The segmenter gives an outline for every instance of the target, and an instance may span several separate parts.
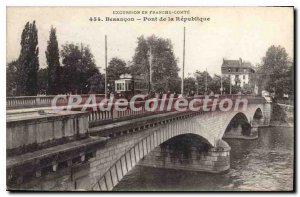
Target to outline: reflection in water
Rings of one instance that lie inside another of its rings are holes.
[[[137,166],[123,178],[121,182],[113,190],[134,191],[132,190],[151,191],[155,190],[164,191],[172,190],[213,191],[234,191],[249,190],[264,191],[293,190],[293,162],[294,156],[293,152],[294,144],[294,135],[293,128],[271,127],[269,128],[259,128],[259,138],[255,140],[247,140],[225,139],[231,147],[231,168],[228,172],[221,174],[212,174],[206,173],[154,168]]]

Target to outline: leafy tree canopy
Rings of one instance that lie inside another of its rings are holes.
[[[63,44],[61,52],[63,67],[62,66],[63,74],[63,83],[65,88],[63,92],[71,92],[77,94],[84,94],[89,92],[91,85],[91,83],[87,80],[95,74],[99,74],[99,71],[96,66],[95,62],[94,57],[89,47],[83,44],[78,44],[68,43],[64,45]]]
[[[265,55],[262,60],[262,64],[259,67],[257,72],[258,78],[258,83],[260,86],[260,90],[265,90],[275,93],[275,97],[282,98],[283,94],[293,94],[293,64],[291,60],[290,61],[288,55],[284,47],[272,45],[267,51]]]
[[[48,72],[47,77],[47,94],[51,94],[54,95],[60,93],[61,93],[61,86],[62,86],[60,76],[61,69],[59,59],[59,52],[58,43],[56,35],[56,29],[52,27],[51,26],[50,34],[48,42],[47,50],[45,52],[48,67],[47,72]]]
[[[138,42],[130,69],[131,74],[136,75],[144,76],[149,82],[150,76],[150,57],[152,64],[152,77],[153,87],[154,91],[158,92],[163,91],[180,92],[180,79],[178,75],[179,68],[177,64],[177,60],[175,57],[173,50],[173,45],[169,39],[160,38],[154,35],[147,38],[145,38],[142,36],[138,37]]]

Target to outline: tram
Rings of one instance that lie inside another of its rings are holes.
[[[148,94],[149,86],[148,82],[142,77],[138,76],[133,77],[132,75],[126,74],[122,74],[118,80],[115,80],[115,91],[118,97],[121,97],[130,98],[135,95],[138,94]]]

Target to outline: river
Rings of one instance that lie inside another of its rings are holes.
[[[177,170],[155,168],[140,166],[134,167],[120,182],[114,189],[114,191],[287,191],[293,189],[293,176],[294,154],[294,132],[293,128],[277,127],[259,128],[259,135],[258,139],[252,140],[248,140],[226,139],[227,143],[231,146],[231,167],[229,171],[221,174],[215,174]]]

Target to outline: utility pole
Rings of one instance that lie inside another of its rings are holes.
[[[206,68],[206,73],[205,86],[205,91],[207,94],[207,66]]]
[[[230,76],[230,96],[232,92],[231,81],[231,74]]]
[[[222,96],[223,88],[222,75],[222,74],[221,72],[221,94]]]
[[[107,35],[105,35],[105,98],[107,98]]]
[[[149,90],[151,93],[152,89],[152,49],[150,44],[150,48],[149,61],[150,68],[149,79],[150,77],[149,82]]]
[[[183,43],[183,65],[182,78],[181,91],[182,96],[184,92],[184,74],[185,60],[185,28],[184,26],[184,30]]]

